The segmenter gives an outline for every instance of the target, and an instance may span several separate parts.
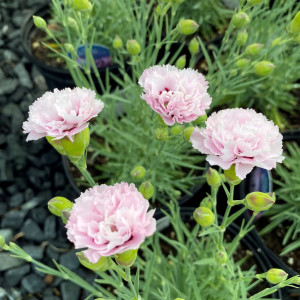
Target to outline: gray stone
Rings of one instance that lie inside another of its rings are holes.
[[[61,264],[70,269],[70,270],[74,270],[78,268],[80,264],[79,260],[78,260],[76,255],[74,254],[76,253],[73,249],[72,251],[65,253],[60,256],[60,261],[59,259],[60,264]]]
[[[36,293],[40,292],[44,289],[45,285],[45,284],[42,278],[36,274],[29,274],[22,279],[21,284],[22,286],[27,292],[32,293]]]
[[[10,207],[16,207],[22,204],[22,203],[24,199],[24,197],[22,193],[18,193],[14,195],[10,198],[9,203]]]
[[[49,295],[48,296],[44,296],[43,299],[44,300],[59,300],[61,299],[55,296]]]
[[[56,217],[52,215],[51,215],[46,218],[44,226],[44,233],[47,238],[51,239],[55,239],[56,237]]]
[[[10,269],[16,267],[23,265],[25,262],[25,261],[11,256],[9,253],[5,252],[1,252],[0,255],[0,271],[5,271]]]
[[[37,197],[32,198],[31,200],[27,200],[27,202],[22,205],[21,209],[24,211],[28,211],[34,208],[42,203],[44,199],[41,197],[35,196]],[[26,190],[25,192],[25,201],[26,199]]]
[[[38,86],[41,91],[46,91],[48,90],[48,86],[47,85],[44,77],[40,72],[36,66],[33,66],[32,69],[31,74],[33,81],[36,86]]]
[[[24,245],[26,246],[23,246],[23,250],[27,253],[33,258],[37,260],[39,260],[43,258],[43,250],[41,246],[28,245]]]
[[[5,51],[4,49],[3,55],[4,59],[5,59],[9,61],[17,62],[19,59],[19,57],[12,51],[8,49],[6,49]]]
[[[4,228],[8,227],[9,228],[18,229],[22,226],[24,218],[26,214],[26,212],[22,211],[8,211],[4,216],[2,220],[1,227]]]
[[[44,207],[37,207],[31,211],[31,215],[32,219],[36,221],[39,224],[44,224],[45,220],[47,217],[49,213],[48,212]]]
[[[12,287],[17,285],[21,280],[23,276],[24,276],[31,271],[29,270],[31,269],[29,264],[28,264],[15,268],[11,269],[5,272],[5,277],[4,275],[6,285]]]
[[[4,79],[5,77],[5,75],[2,69],[0,67],[0,80]]]
[[[46,239],[45,238],[45,237],[42,230],[41,229],[32,219],[27,219],[24,224],[21,230],[24,234],[24,238],[25,238],[28,240],[40,242]]]
[[[19,107],[14,103],[9,103],[3,107],[2,111],[3,115],[4,115],[8,117],[12,117],[11,125],[11,129],[12,133],[16,133],[21,129],[24,118],[23,114]],[[12,148],[17,148],[17,154],[18,154],[20,147],[21,149],[20,145],[16,145],[15,143],[9,143],[9,147]],[[12,155],[11,152],[10,155]],[[23,152],[25,151],[20,151]]]
[[[78,300],[80,295],[80,287],[70,282],[64,282],[59,286],[61,287],[62,299],[65,300]]]
[[[50,247],[52,246],[48,246],[46,250],[46,253],[48,257],[52,260],[52,259],[57,260],[59,259],[59,253],[55,251],[55,250]]]
[[[0,215],[6,214],[5,213],[7,209],[7,204],[5,203],[0,203]]]
[[[14,92],[18,85],[18,80],[16,79],[6,78],[8,79],[1,80],[0,83],[0,95],[11,94],[13,92]]]
[[[21,85],[30,89],[33,87],[33,84],[30,78],[30,76],[25,67],[23,63],[18,63],[15,67],[15,69],[14,70],[19,79],[19,81]]]
[[[14,93],[13,93],[9,96],[10,100],[11,100],[16,103],[19,103],[20,100],[23,99],[25,94],[27,93],[28,89],[24,87],[21,86],[17,88]]]
[[[6,299],[7,293],[5,289],[0,287],[0,300],[6,300],[7,298]]]
[[[13,231],[9,228],[5,229],[5,228],[1,229],[0,230],[0,236],[1,234],[4,238],[6,242],[8,242],[12,239],[13,235]]]
[[[239,7],[239,0],[222,0],[222,1],[226,7],[228,7],[230,9],[234,9]]]

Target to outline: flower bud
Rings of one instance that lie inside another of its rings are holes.
[[[68,26],[76,32],[79,33],[79,28],[77,23],[75,19],[71,17],[69,17],[67,18],[68,22]]]
[[[286,280],[288,276],[288,274],[284,271],[280,269],[273,268],[273,269],[268,270],[266,273],[266,279],[269,283],[276,284],[281,283],[281,282]]]
[[[282,39],[283,38],[279,37],[275,39],[274,39],[271,44],[271,47],[273,47],[280,44],[282,40]]]
[[[174,125],[176,126],[172,126],[171,129],[171,133],[172,135],[176,135],[180,133],[184,130],[184,126],[180,125]]]
[[[141,50],[140,44],[135,40],[128,40],[126,44],[126,47],[129,54],[135,56],[139,54]]]
[[[186,299],[180,298],[175,298],[175,300],[184,300]]]
[[[91,4],[88,0],[73,0],[73,7],[77,10],[86,10],[90,9],[92,5]]]
[[[293,277],[293,280],[289,282],[292,284],[295,284],[300,285],[300,277],[299,276],[295,277],[297,276]]]
[[[205,199],[204,197],[200,204],[200,207],[206,207],[210,209],[212,208],[212,202],[210,198],[209,197],[205,197]]]
[[[118,254],[117,254],[114,256],[115,260],[118,264],[119,266],[124,267],[131,267],[135,261],[137,256],[137,253],[138,249],[134,249],[132,250],[128,250],[122,253]]]
[[[214,222],[215,217],[213,213],[209,208],[205,207],[199,207],[194,211],[193,216],[196,222],[203,227],[206,227],[212,225]]]
[[[237,76],[238,72],[238,71],[234,69],[235,70],[231,70],[230,75],[232,77],[233,77]]]
[[[222,265],[226,263],[228,259],[228,256],[226,252],[225,251],[221,251],[221,250],[217,252],[215,256],[216,261],[220,264]]]
[[[250,60],[248,59],[243,58],[238,60],[237,60],[235,64],[237,66],[235,67],[242,68],[243,68],[249,65],[250,64]]]
[[[134,179],[138,180],[142,179],[145,175],[146,171],[144,167],[142,166],[137,166],[133,168],[130,174],[131,174],[131,175]]]
[[[207,119],[207,115],[205,114],[203,115],[198,117],[194,122],[197,126],[198,125],[206,121]]]
[[[218,171],[212,168],[209,168],[206,173],[206,178],[208,185],[215,189],[219,187],[222,183],[220,175]]]
[[[248,33],[245,31],[241,31],[243,32],[239,32],[237,35],[237,39],[236,37],[237,43],[240,47],[241,46],[245,45],[248,39]]]
[[[123,46],[123,42],[119,36],[117,34],[113,41],[113,45],[112,43],[114,49],[121,49]]]
[[[176,27],[179,33],[185,35],[189,35],[194,34],[197,30],[199,26],[194,20],[188,19],[182,19],[178,22],[177,27]]]
[[[194,127],[188,127],[184,130],[183,135],[184,139],[188,142],[190,141],[190,138],[192,133],[194,129]]]
[[[179,57],[176,62],[175,65],[178,69],[183,69],[185,67],[186,63],[186,55],[183,55]]]
[[[111,257],[105,257],[103,256],[95,263],[90,262],[84,254],[83,252],[77,252],[76,255],[80,263],[85,267],[91,270],[95,271],[99,271],[103,272],[113,267],[113,263],[110,258]]]
[[[241,179],[236,175],[235,168],[235,164],[233,164],[228,170],[224,170],[224,174],[227,182],[232,185],[238,185],[241,181]]]
[[[256,43],[254,43],[246,47],[245,52],[245,54],[251,56],[255,56],[259,54],[264,45],[262,44]]]
[[[249,0],[247,1],[253,5],[257,5],[263,2],[265,0]]]
[[[160,127],[155,129],[155,136],[157,140],[163,141],[167,141],[169,138],[169,132],[167,127]]]
[[[138,191],[142,194],[144,198],[148,200],[153,196],[154,192],[154,188],[152,184],[148,181],[143,182],[141,185],[140,184]]]
[[[198,38],[193,38],[190,42],[188,48],[191,55],[195,55],[195,54],[199,53],[200,47],[199,43],[197,39]]]
[[[48,202],[48,208],[51,213],[57,216],[61,217],[62,214],[62,210],[67,209],[67,208],[72,209],[73,205],[73,204],[71,201],[64,197],[60,197],[58,196],[53,198],[49,201]]]
[[[241,28],[243,27],[250,22],[249,16],[244,12],[239,12],[234,15],[232,20],[233,24],[236,28]]]
[[[258,212],[267,210],[275,203],[274,196],[270,195],[266,193],[258,192],[251,192],[253,193],[249,193],[245,198],[245,204],[246,208],[250,209],[250,210]]]
[[[262,62],[258,62],[255,66],[255,73],[260,76],[266,76],[272,73],[276,67],[272,62],[268,61],[260,61]]]
[[[76,53],[74,48],[72,44],[68,43],[65,43],[64,46],[67,52],[72,53]]]
[[[3,236],[3,235],[0,234],[0,249],[2,249],[3,248],[5,244],[5,240]]]
[[[300,33],[300,10],[293,19],[291,23],[291,31],[294,33]]]
[[[33,21],[35,26],[40,29],[45,30],[47,29],[47,25],[45,20],[42,18],[38,16],[33,16]]]

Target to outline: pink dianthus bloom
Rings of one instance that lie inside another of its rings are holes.
[[[76,248],[89,248],[83,252],[89,261],[93,263],[97,262],[102,256],[106,257],[124,252],[128,250],[137,249],[146,237],[150,236],[155,232],[156,226],[156,222],[153,216],[155,210],[147,211],[149,207],[149,203],[136,188],[133,184],[123,182],[110,186],[104,185],[96,186],[82,193],[75,203],[71,211],[69,219],[66,226],[68,239],[73,242]]]
[[[205,114],[205,110],[209,108],[212,100],[207,91],[208,87],[208,83],[202,74],[190,68],[186,69],[180,70],[173,66],[169,65],[162,66],[154,66],[149,68],[144,71],[139,80],[139,84],[144,88],[144,94],[140,97],[148,103],[155,112],[159,113],[166,124],[171,126],[176,122],[181,124],[184,122],[190,122]]]
[[[84,130],[89,125],[88,121],[99,114],[99,112],[103,109],[104,105],[102,101],[95,98],[96,96],[95,92],[86,88],[77,88],[72,89],[68,88],[60,91],[56,89],[52,92],[47,92],[33,103],[29,108],[29,119],[23,123],[23,127],[24,133],[29,133],[27,137],[26,141],[35,140],[46,136],[50,136],[56,140],[67,137],[72,141],[72,136]]]
[[[252,109],[233,108],[220,111],[211,115],[206,121],[206,128],[195,128],[191,136],[190,140],[194,148],[207,155],[207,161],[212,165],[217,165],[226,170],[230,168],[231,165],[235,164],[236,175],[243,180],[249,172],[250,173],[255,166],[269,170],[276,167],[276,163],[281,163],[284,158],[282,155],[282,136],[279,131],[278,126],[275,126],[273,122],[268,120],[263,114],[256,112]]]

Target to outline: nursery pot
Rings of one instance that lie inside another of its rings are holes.
[[[47,65],[44,61],[40,60],[33,55],[32,50],[32,44],[34,35],[40,30],[34,26],[32,15],[43,17],[46,21],[50,16],[50,8],[48,3],[47,3],[40,6],[29,14],[25,20],[21,29],[21,39],[24,50],[24,54],[32,64],[36,65],[39,70],[45,78],[47,84],[49,89],[52,90],[55,88],[62,89],[68,87],[75,87],[75,84],[70,73],[67,69]],[[120,77],[119,67],[117,64],[113,64],[108,67],[98,67],[98,70],[103,83],[105,83],[106,74],[108,70],[116,76]],[[109,78],[109,83],[112,90],[118,85],[115,81]],[[92,77],[98,91],[99,87],[100,88],[97,82],[96,76],[92,73]],[[93,48],[99,47],[99,45],[93,45]]]
[[[298,129],[292,129],[283,131],[282,133],[283,137],[283,141],[300,141],[300,128],[296,128]]]
[[[266,272],[273,267],[269,259],[268,254],[257,242],[249,233],[241,241],[244,248],[252,252],[258,264],[263,271]],[[162,231],[170,226],[171,224],[169,217],[160,212],[158,216],[157,225],[157,231]],[[180,213],[183,221],[186,222],[190,221],[195,222],[193,218],[193,213],[196,208],[190,207],[181,207]],[[229,234],[234,237],[238,234],[239,230],[239,226],[235,223],[231,223],[227,229]],[[270,296],[274,299],[282,299],[282,292],[280,289],[273,294]],[[223,221],[222,220],[222,216],[218,215],[219,222]]]

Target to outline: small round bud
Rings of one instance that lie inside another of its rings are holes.
[[[178,23],[176,28],[179,33],[185,35],[189,35],[194,34],[197,30],[199,26],[194,20],[188,19],[181,19]]]
[[[250,22],[250,19],[248,15],[244,12],[239,12],[234,15],[232,20],[233,24],[236,28],[241,28],[243,27]]]
[[[248,33],[245,31],[241,31],[243,32],[239,32],[237,35],[237,39],[236,37],[237,43],[240,47],[241,46],[245,45],[248,39]]]
[[[212,225],[214,222],[215,217],[213,213],[209,208],[205,207],[199,207],[194,211],[193,216],[196,222],[203,227],[206,227]]]
[[[163,141],[167,141],[169,138],[169,132],[167,127],[160,127],[155,129],[155,136],[157,140]]]
[[[188,142],[190,141],[190,138],[192,133],[194,129],[194,127],[188,127],[184,130],[183,135],[184,139]]]
[[[75,50],[72,44],[68,43],[65,43],[64,46],[67,52],[71,53],[75,53]]]
[[[159,15],[163,14],[162,13],[162,9],[161,5],[157,5],[155,8],[155,13]]]
[[[75,9],[76,10],[88,10],[90,9],[92,5],[91,4],[88,0],[73,0],[73,6]]]
[[[294,33],[300,33],[300,10],[293,19],[291,23],[291,31]]]
[[[268,61],[260,61],[262,62],[258,62],[255,66],[255,73],[260,76],[266,76],[272,73],[276,67],[272,62]]]
[[[243,58],[238,60],[237,60],[235,64],[235,66],[239,68],[243,68],[249,65],[250,64],[250,60],[249,59],[245,59]]]
[[[77,22],[74,18],[70,17],[67,18],[68,22],[68,26],[77,33],[79,33],[79,28]]]
[[[258,212],[267,210],[275,203],[275,199],[274,195],[266,194],[268,193],[256,192],[251,192],[253,193],[249,193],[245,198],[245,204],[246,208],[250,209],[250,210]]]
[[[146,171],[144,167],[142,166],[137,166],[133,168],[130,174],[131,174],[131,175],[134,179],[138,180],[142,179],[145,175]]]
[[[281,283],[281,282],[286,280],[288,276],[288,274],[284,271],[280,269],[273,268],[273,269],[268,270],[266,273],[266,279],[269,283],[276,284]]]
[[[265,0],[249,0],[247,1],[253,5],[257,5],[263,2]]]
[[[234,69],[235,70],[231,70],[230,75],[230,76],[234,77],[237,76],[238,72],[238,71]]]
[[[232,185],[238,185],[241,181],[241,179],[236,175],[235,168],[235,164],[233,164],[228,170],[224,170],[224,174],[227,182]]]
[[[176,126],[172,126],[171,129],[171,133],[172,135],[176,135],[180,133],[184,130],[184,126],[180,125],[174,125]]]
[[[183,55],[179,57],[176,62],[175,65],[178,69],[183,69],[185,67],[186,63],[186,55]]]
[[[197,126],[198,125],[205,122],[207,119],[207,115],[205,114],[203,115],[198,117],[194,122]]]
[[[112,43],[114,49],[121,49],[123,46],[123,42],[119,36],[117,34],[113,41],[113,45]]]
[[[264,45],[262,44],[256,43],[254,43],[246,47],[245,52],[245,54],[251,56],[255,56],[259,54]]]
[[[73,205],[73,204],[71,201],[64,197],[60,197],[58,196],[53,198],[49,201],[48,202],[48,208],[51,213],[57,216],[61,217],[62,215],[62,211],[65,209],[72,209]]]
[[[40,29],[45,30],[47,29],[47,25],[45,20],[42,18],[38,16],[33,16],[33,21],[36,27]]]
[[[153,196],[154,192],[154,188],[152,184],[148,181],[143,182],[141,185],[140,184],[138,191],[142,194],[144,198],[148,200]]]
[[[140,44],[135,40],[128,40],[126,44],[126,48],[129,54],[135,56],[139,54],[141,50]]]
[[[3,236],[0,234],[0,249],[2,249],[3,248],[5,244],[5,240]]]
[[[218,251],[215,256],[216,261],[220,264],[222,265],[226,263],[228,259],[228,256],[226,252],[224,251]]]
[[[131,267],[135,261],[137,256],[137,253],[138,249],[134,249],[132,250],[128,250],[122,253],[118,254],[117,254],[114,256],[115,260],[118,264],[119,266],[124,267]]]
[[[85,253],[79,252],[77,252],[76,255],[80,263],[85,267],[91,270],[95,271],[99,271],[103,272],[113,267],[113,263],[109,257],[107,257],[101,256],[98,262],[94,263],[90,262],[84,254]]]
[[[191,55],[195,55],[195,54],[199,53],[200,47],[199,43],[197,39],[198,38],[193,38],[190,42],[188,48]]]
[[[200,204],[200,207],[206,207],[210,209],[212,208],[212,202],[210,198],[209,197],[205,197],[205,199],[204,197]]]
[[[218,171],[210,167],[206,173],[206,178],[208,185],[215,189],[219,187],[222,183],[222,181],[220,175]]]

